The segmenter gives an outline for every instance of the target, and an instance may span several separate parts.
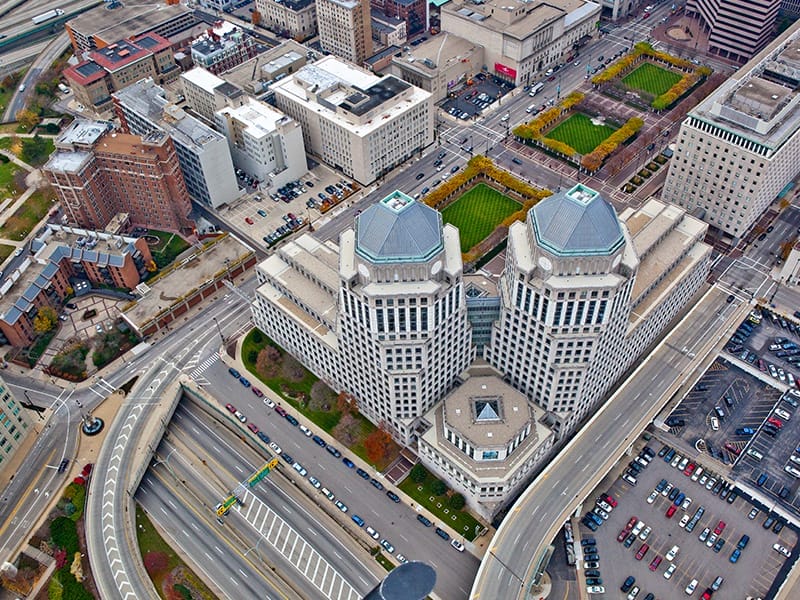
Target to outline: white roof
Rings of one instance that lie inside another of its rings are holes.
[[[224,83],[224,80],[218,77],[212,73],[200,67],[196,67],[182,74],[183,78],[208,92],[212,92],[216,87]]]

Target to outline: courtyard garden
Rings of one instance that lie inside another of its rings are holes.
[[[189,248],[189,244],[185,240],[175,233],[156,230],[151,229],[146,232],[146,236],[151,254],[156,265],[160,269],[169,265],[183,252]]]
[[[605,120],[593,118],[581,112],[574,112],[546,134],[548,138],[560,141],[568,145],[581,155],[588,154],[615,132],[617,128],[605,122]]]
[[[629,74],[622,78],[622,82],[629,87],[644,91],[653,96],[659,96],[665,93],[682,78],[680,75],[672,71],[648,62],[644,62]]]
[[[480,183],[469,190],[448,206],[442,211],[442,220],[455,226],[459,229],[462,254],[468,251],[485,238],[501,223],[509,216],[520,210],[521,204],[489,186],[484,183]]]

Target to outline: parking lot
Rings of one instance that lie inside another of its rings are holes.
[[[456,119],[467,120],[480,114],[484,111],[492,107],[497,100],[508,93],[513,89],[513,85],[499,78],[493,77],[480,73],[473,78],[473,85],[469,85],[455,93],[455,97],[449,97],[441,103],[441,109]],[[479,96],[486,94],[484,98],[488,97],[488,102],[479,100]]]
[[[726,493],[724,499],[706,488],[710,473],[717,473],[715,464],[695,463],[695,474],[702,466],[703,472],[694,480],[657,456],[638,474],[636,487],[619,479],[620,470],[625,470],[635,454],[620,461],[620,467],[604,480],[587,502],[583,514],[601,492],[608,491],[618,504],[595,533],[581,523],[579,539],[595,538],[598,558],[598,568],[605,592],[593,596],[600,598],[626,598],[620,587],[628,576],[633,576],[640,590],[637,598],[641,600],[651,593],[658,598],[677,598],[686,596],[684,591],[693,579],[697,580],[696,588],[689,596],[699,598],[718,576],[723,578],[717,597],[729,598],[765,597],[781,569],[788,568],[787,559],[772,547],[777,543],[792,551],[798,536],[788,527],[783,527],[778,534],[761,526],[765,517],[763,510],[749,518],[753,505],[744,497],[737,495],[731,504]],[[667,508],[675,504],[659,492],[649,503],[648,497],[663,478],[690,498],[687,508],[677,507],[670,519],[666,515]],[[709,538],[716,527],[722,530],[711,546],[720,538],[724,540],[718,552],[698,539],[707,527]],[[743,534],[750,538],[735,564],[729,560]],[[680,524],[690,520],[701,505],[705,510],[689,534]],[[633,527],[640,532],[632,541],[630,532],[620,534],[634,517],[645,524]],[[575,541],[579,568],[585,571],[586,566],[580,541]],[[654,437],[648,444],[655,453],[663,447]],[[675,558],[670,562],[666,556],[674,546],[679,546]],[[672,562],[676,568],[669,579],[663,576]],[[642,440],[633,450],[638,453],[645,444]],[[635,557],[647,543],[640,560]]]
[[[296,217],[296,231],[303,230],[310,222],[314,222],[322,213],[318,210],[321,203],[320,195],[331,196],[325,189],[331,186],[342,185],[343,177],[322,165],[318,165],[299,180],[300,187],[296,189],[297,197],[293,198],[284,194],[287,201],[281,200],[277,189],[253,190],[220,211],[220,215],[233,227],[243,232],[262,247],[267,244],[263,237],[268,237],[278,229],[289,225],[287,219],[290,213]],[[297,225],[298,220],[302,220],[301,224]]]

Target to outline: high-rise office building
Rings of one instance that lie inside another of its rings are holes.
[[[781,0],[687,0],[685,10],[686,16],[694,16],[698,19],[709,36],[709,51],[720,56],[741,62],[746,62],[768,44],[773,34]]]
[[[797,177],[797,158],[800,148],[800,23],[791,28],[688,113],[681,125],[676,148],[661,197],[696,214],[734,243],[747,232],[787,185]]]
[[[113,95],[115,111],[125,131],[137,135],[147,135],[153,132],[162,132],[168,134],[175,147],[187,190],[193,200],[215,208],[233,202],[240,194],[228,145],[224,136],[167,100],[165,90],[148,78],[139,81]]]
[[[191,210],[191,204],[173,143],[165,133],[158,131],[142,137],[129,134],[114,132],[110,123],[77,119],[55,141],[56,148],[43,170],[57,194],[69,223],[92,229],[101,230],[120,212],[128,213],[131,223],[138,226],[178,231],[192,231],[193,224],[188,217]]]
[[[398,167],[433,142],[434,109],[431,94],[392,75],[381,77],[331,56],[327,56],[272,84],[276,107],[301,124],[306,150],[363,185],[367,185]]]
[[[372,42],[370,4],[368,0],[316,0],[317,21],[321,50],[335,55],[359,66],[363,65],[365,59],[372,54]]]
[[[398,439],[407,443],[415,436],[418,419],[452,387],[473,357],[465,296],[458,231],[450,225],[442,226],[441,213],[397,191],[359,214],[354,227],[342,233],[339,246],[320,244],[307,234],[283,247],[258,267],[259,286],[252,311],[257,326],[335,388],[348,391],[357,399],[359,410],[376,424],[382,423]]]

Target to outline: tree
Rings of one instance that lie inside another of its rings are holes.
[[[17,120],[23,127],[27,129],[31,129],[39,123],[40,119],[39,115],[35,112],[29,109],[25,108],[18,111],[15,116]]]
[[[356,404],[355,400],[353,396],[346,392],[342,391],[337,396],[336,400],[337,410],[343,414],[348,414],[354,409]]]
[[[459,493],[455,493],[450,497],[449,502],[450,508],[454,510],[460,510],[464,507],[466,503],[465,499],[463,495]]]
[[[392,439],[388,432],[381,426],[368,435],[364,440],[363,444],[369,461],[377,463],[384,459],[388,452]]]
[[[55,546],[64,550],[69,556],[79,550],[78,536],[75,522],[66,517],[58,517],[51,522],[50,527],[50,534]]]
[[[253,25],[258,25],[262,22],[262,17],[259,11],[254,9],[251,14],[251,21]]]
[[[434,495],[439,496],[444,495],[447,491],[447,486],[444,482],[439,479],[435,479],[431,485],[431,490]]]
[[[48,306],[40,308],[37,314],[34,318],[33,323],[34,330],[38,333],[46,333],[54,329],[58,321],[58,316],[54,309]]]
[[[412,468],[409,475],[412,480],[416,483],[422,483],[426,479],[427,475],[427,471],[421,463],[417,463]]]

